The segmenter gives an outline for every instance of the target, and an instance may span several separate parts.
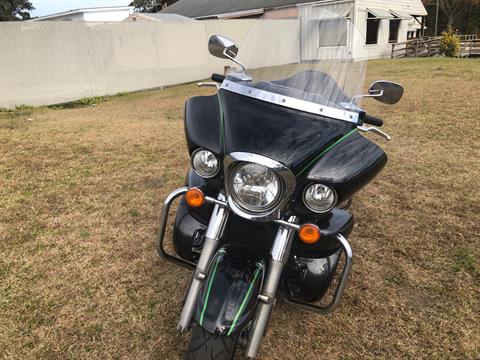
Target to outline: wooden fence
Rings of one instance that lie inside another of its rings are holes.
[[[427,57],[440,55],[440,47],[441,37],[431,37],[429,38],[425,38],[412,40],[405,42],[392,44],[391,58],[410,57]],[[477,35],[460,35],[460,46],[459,57],[480,56],[480,39],[478,39]]]

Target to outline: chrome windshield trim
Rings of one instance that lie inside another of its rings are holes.
[[[249,97],[284,107],[302,111],[309,113],[349,122],[357,124],[359,120],[359,113],[330,107],[291,97],[278,94],[264,90],[254,88],[241,83],[225,80],[222,84],[221,89]]]

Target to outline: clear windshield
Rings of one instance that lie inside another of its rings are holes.
[[[366,61],[356,60],[354,44],[362,44],[363,35],[356,29],[351,20],[353,9],[353,2],[342,2],[341,4],[309,6],[298,6],[298,17],[272,20],[252,20],[246,35],[239,44],[239,53],[237,58],[246,65],[248,73],[254,80],[249,86],[327,106],[341,108],[340,103],[350,101],[352,96],[362,94],[366,72]],[[268,41],[258,41],[267,37]]]

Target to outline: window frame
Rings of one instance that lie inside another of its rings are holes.
[[[318,21],[317,26],[317,35],[318,33],[317,42],[317,47],[321,49],[330,48],[348,47],[350,35],[351,18],[349,13],[347,16],[343,17],[334,18],[328,19],[323,19]],[[345,21],[346,33],[345,39],[345,43],[340,45],[335,45],[331,44],[325,45],[321,45],[320,41],[321,41],[320,23],[330,22],[334,21]]]

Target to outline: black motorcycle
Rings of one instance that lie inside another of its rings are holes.
[[[218,94],[194,97],[185,102],[185,132],[191,163],[185,186],[172,192],[165,201],[157,243],[159,253],[164,259],[194,270],[184,300],[178,328],[182,332],[192,329],[191,340],[185,355],[185,359],[232,359],[237,349],[243,348],[247,357],[256,358],[261,340],[266,331],[269,318],[277,298],[282,297],[286,302],[320,314],[328,314],[338,306],[346,285],[352,263],[352,251],[347,239],[354,225],[354,217],[346,210],[353,195],[374,178],[386,164],[387,156],[379,147],[359,133],[366,132],[378,134],[389,140],[389,136],[377,128],[383,125],[383,120],[367,115],[358,105],[359,98],[373,97],[387,104],[396,104],[403,95],[403,86],[387,81],[374,82],[366,95],[352,97],[346,94],[332,75],[315,69],[315,64],[285,66],[295,74],[282,80],[253,81],[237,58],[238,48],[234,42],[222,36],[212,36],[209,41],[209,52],[214,56],[235,61],[244,70],[223,75],[213,74],[212,82],[200,85],[218,87]],[[173,229],[173,244],[176,254],[167,251],[164,240],[170,207],[179,196],[180,200]]]

